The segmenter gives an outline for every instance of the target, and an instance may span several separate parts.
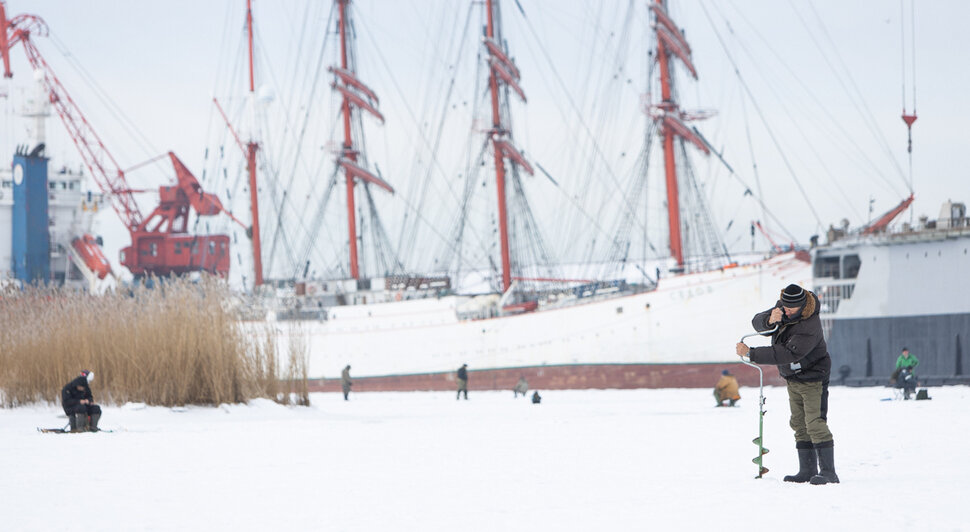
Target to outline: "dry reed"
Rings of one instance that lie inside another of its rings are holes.
[[[58,403],[61,387],[84,369],[95,370],[96,377],[92,387],[96,400],[104,405],[134,402],[165,406],[193,404],[210,405],[245,402],[256,397],[267,397],[289,404],[291,394],[302,386],[303,393],[294,402],[308,405],[305,343],[290,341],[286,374],[281,376],[276,334],[250,335],[244,330],[231,303],[232,298],[225,283],[208,277],[197,282],[169,280],[152,289],[140,288],[96,297],[55,288],[31,287],[21,290],[7,287],[0,295],[0,405],[9,407],[37,402]]]

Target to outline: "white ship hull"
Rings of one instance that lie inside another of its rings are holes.
[[[790,253],[757,263],[710,272],[683,275],[661,280],[656,290],[558,308],[480,320],[459,320],[458,309],[470,298],[461,296],[333,307],[326,321],[276,322],[282,339],[297,334],[306,338],[309,351],[309,374],[312,379],[333,379],[350,363],[356,381],[371,389],[435,389],[449,387],[452,373],[464,363],[470,367],[472,388],[510,388],[519,374],[528,375],[530,382],[548,380],[544,388],[606,387],[711,386],[721,366],[740,367],[733,346],[742,335],[751,331],[750,316],[773,305],[780,289],[790,282],[806,284],[811,278],[810,264]],[[516,374],[509,384],[504,373]],[[710,371],[697,372],[699,366]]]

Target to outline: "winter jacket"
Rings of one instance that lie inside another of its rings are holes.
[[[817,296],[811,292],[807,292],[808,298],[801,312],[791,319],[784,314],[777,330],[771,334],[771,347],[751,347],[749,355],[751,361],[760,364],[770,364],[777,365],[780,375],[788,381],[805,382],[829,381],[831,361],[823,335],[819,312],[819,304]],[[752,324],[756,331],[761,332],[770,330],[775,325],[767,325],[772,309],[754,315]],[[779,300],[774,308],[781,308],[783,303]]]
[[[524,378],[520,378],[514,387],[514,391],[521,394],[525,395],[528,390],[528,383]]]
[[[341,382],[342,386],[348,387],[352,385],[349,368],[343,368],[341,375]]]
[[[62,388],[61,396],[62,398],[62,406],[66,413],[71,413],[76,406],[79,405],[81,400],[86,399],[93,402],[93,397],[86,377],[82,376],[78,376]],[[78,390],[78,386],[82,387],[82,390]]]
[[[460,380],[466,381],[466,383],[468,379],[467,372],[466,368],[463,366],[457,370],[457,378]]]
[[[896,362],[896,370],[900,370],[903,368],[908,368],[914,370],[919,365],[919,361],[916,356],[911,354],[907,357],[900,355]]]
[[[722,375],[715,387],[715,388],[719,393],[718,397],[722,400],[732,399],[736,400],[740,399],[739,390],[739,385],[736,378],[732,375]]]

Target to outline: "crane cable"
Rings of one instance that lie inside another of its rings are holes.
[[[913,123],[917,120],[916,103],[916,57],[915,34],[915,2],[910,0],[911,12],[910,17],[911,27],[912,81],[912,114],[907,114],[906,109],[906,62],[905,58],[906,50],[904,11],[905,0],[900,0],[901,69],[902,103],[902,119],[906,123],[908,140],[907,146],[909,171],[909,186],[911,193],[913,189],[912,137],[911,133]]]

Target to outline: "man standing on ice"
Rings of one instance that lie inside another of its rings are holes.
[[[463,392],[466,400],[468,399],[467,390],[468,377],[467,372],[467,364],[463,364],[457,371],[456,375],[458,388],[457,395],[456,399],[460,399]]]
[[[98,423],[101,416],[101,410],[98,404],[94,404],[89,384],[94,378],[94,372],[89,370],[82,370],[80,375],[67,384],[62,389],[62,406],[69,420],[71,432],[98,431]]]
[[[351,366],[348,364],[343,370],[341,374],[341,382],[342,390],[344,397],[345,401],[347,400],[351,389],[352,383],[350,373]]]
[[[817,484],[838,483],[839,479],[835,471],[833,437],[827,425],[828,388],[831,364],[819,317],[819,303],[817,295],[791,283],[782,291],[780,299],[773,308],[755,315],[751,323],[756,331],[771,335],[771,345],[767,347],[750,347],[741,342],[735,346],[738,356],[748,356],[752,363],[776,365],[782,377],[786,379],[791,411],[790,425],[794,431],[800,467],[797,474],[784,477],[784,481]]]

